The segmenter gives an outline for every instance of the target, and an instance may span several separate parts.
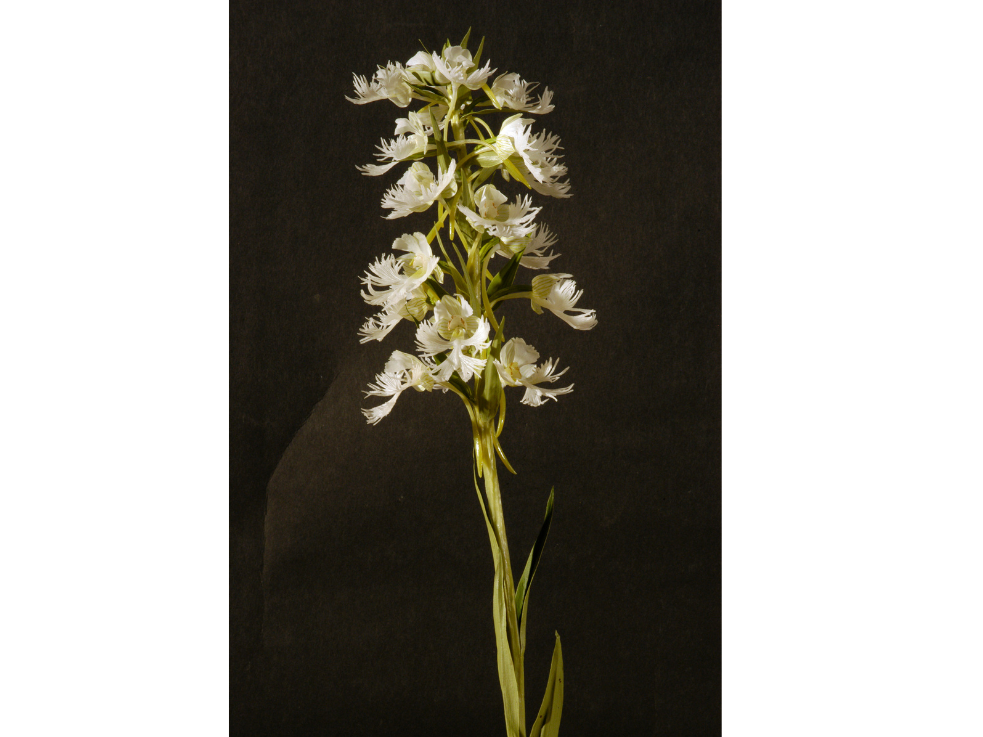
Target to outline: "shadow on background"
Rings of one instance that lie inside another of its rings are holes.
[[[471,25],[494,66],[551,87],[557,108],[538,124],[562,138],[575,197],[541,201],[541,219],[559,236],[557,270],[572,273],[585,291],[583,306],[598,309],[599,326],[585,334],[515,301],[507,306],[508,329],[567,366],[575,392],[534,410],[511,396],[503,442],[518,475],[502,477],[512,556],[523,559],[538,530],[549,489],[556,486],[555,520],[531,596],[527,661],[528,703],[534,709],[545,685],[555,629],[563,638],[567,686],[564,734],[714,734],[720,732],[720,9],[717,3],[683,2],[611,7],[575,2],[551,6],[505,2],[473,18],[460,7],[432,9],[411,3],[361,6],[329,2],[274,5],[235,3],[231,9],[231,221],[230,714],[232,735],[503,734],[490,608],[492,561],[471,478],[468,417],[453,395],[406,393],[382,424],[369,428],[361,415],[362,391],[394,349],[410,350],[413,331],[397,330],[381,344],[359,345],[356,330],[371,310],[359,298],[358,276],[398,235],[425,227],[429,213],[394,222],[381,219],[380,195],[398,177],[362,178],[354,165],[368,162],[379,138],[390,135],[399,110],[386,102],[350,106],[351,72],[366,74],[385,61],[408,59],[424,43],[458,40]]]

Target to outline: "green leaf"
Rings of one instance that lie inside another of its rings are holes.
[[[488,515],[483,497],[475,475],[474,482],[487,528],[494,558],[493,605],[493,613],[497,652],[497,663],[508,737],[524,737],[525,732],[520,713],[520,702],[516,675],[511,653],[507,628],[509,620],[505,592],[505,581],[503,571],[505,564],[497,533]]]
[[[498,372],[492,359],[496,356],[501,347],[502,323],[500,323],[498,331],[491,345],[482,375],[481,390],[477,400],[478,411],[487,422],[491,423],[497,413],[501,403],[502,388]]]
[[[471,31],[470,26],[467,32],[459,45],[463,49],[467,50],[467,44]]]
[[[555,646],[545,695],[536,719],[528,737],[558,737],[563,701],[563,665],[560,638],[557,632]]]
[[[478,258],[479,263],[483,264],[488,256],[489,252],[499,244],[502,242],[499,237],[493,237],[484,244],[481,247]]]
[[[512,257],[509,262],[488,284],[487,291],[490,299],[495,299],[498,292],[512,286],[522,253],[521,252]]]
[[[503,105],[501,103],[494,94],[490,87],[486,84],[482,85],[481,89],[485,92],[491,103],[496,109],[501,110]]]
[[[533,547],[529,555],[523,572],[518,582],[515,596],[517,620],[522,624],[524,619],[525,609],[525,602],[543,550],[549,531],[553,509],[554,499],[554,489],[551,489],[545,512],[545,518]]]
[[[426,280],[426,285],[430,287],[437,295],[438,299],[448,295],[448,292],[443,288],[441,284],[431,277]]]
[[[506,168],[514,177],[528,188],[531,188],[528,182],[508,157],[502,162]]]
[[[472,60],[475,66],[478,66],[482,54],[484,41],[485,39],[483,36],[480,42],[478,49]],[[470,34],[470,28],[469,31]]]
[[[433,112],[433,108],[429,109],[433,132],[434,141],[437,149],[440,172],[446,172],[450,164],[450,158],[445,143],[435,119]]]
[[[516,285],[497,290],[493,293],[489,290],[489,299],[493,302],[506,296],[522,293],[529,293],[531,297],[532,288],[531,285]]]
[[[448,382],[456,388],[470,400],[473,401],[471,387],[460,378],[459,374],[455,370]]]
[[[472,183],[472,188],[476,188],[482,185],[497,169],[495,168],[484,168],[477,173]]]
[[[431,120],[434,138],[436,143],[442,143],[441,131],[438,125],[437,125],[433,111],[433,107],[428,110]],[[444,148],[442,153],[446,153],[446,148]]]

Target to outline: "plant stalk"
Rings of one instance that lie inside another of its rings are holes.
[[[515,596],[515,588],[507,540],[495,448],[495,429],[493,423],[479,422],[478,429],[480,446],[482,454],[483,478],[487,512],[499,542],[502,558],[508,638],[504,646],[510,649],[506,655],[514,670],[518,692],[518,709],[522,731],[521,737],[525,737],[524,656],[517,627]]]

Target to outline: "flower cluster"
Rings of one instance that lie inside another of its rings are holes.
[[[505,300],[526,299],[537,314],[546,309],[577,330],[588,330],[596,324],[595,311],[576,307],[582,293],[568,273],[539,273],[523,283],[519,268],[544,272],[559,255],[551,250],[558,239],[537,217],[542,209],[529,193],[509,197],[497,187],[514,181],[536,194],[565,199],[571,193],[558,136],[534,129],[534,118],[554,110],[549,88],[534,96],[537,86],[514,73],[497,74],[488,62],[480,66],[481,46],[473,57],[464,40],[460,46],[445,45],[441,52],[418,52],[404,64],[391,62],[379,67],[371,79],[354,76],[355,97],[346,98],[358,105],[386,98],[403,110],[416,101],[422,105],[396,120],[394,138],[381,140],[374,162],[357,167],[366,176],[383,176],[401,164],[407,165],[381,199],[388,220],[436,209],[435,222],[428,232],[405,233],[393,242],[391,251],[371,264],[362,279],[364,301],[379,310],[360,327],[361,342],[383,339],[404,320],[414,324],[417,355],[395,351],[365,394],[387,400],[362,412],[373,425],[389,414],[403,390],[455,392],[465,401],[476,423],[482,406],[504,413],[504,387],[523,388],[521,402],[534,407],[571,391],[574,385],[557,388],[551,386],[565,373],[552,358],[541,362],[538,351],[518,336],[507,340],[495,311]],[[508,260],[496,271],[491,268],[496,254]]]

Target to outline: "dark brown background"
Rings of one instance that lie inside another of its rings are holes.
[[[720,727],[720,4],[693,2],[604,5],[579,1],[559,4],[432,5],[421,3],[233,3],[231,9],[231,578],[231,729],[233,735],[502,735],[504,730],[491,623],[491,555],[471,479],[468,420],[454,396],[406,394],[383,424],[369,428],[360,414],[363,390],[393,349],[411,349],[411,330],[397,330],[381,344],[359,345],[356,330],[370,310],[359,298],[358,276],[401,233],[426,228],[429,213],[391,222],[381,219],[380,196],[399,174],[366,178],[356,172],[401,111],[387,102],[349,105],[352,72],[369,75],[379,63],[407,59],[421,47],[458,41],[470,25],[498,72],[513,71],[553,88],[556,108],[540,124],[562,138],[574,194],[568,201],[539,198],[541,217],[559,235],[557,270],[572,273],[585,290],[583,305],[598,310],[599,325],[584,334],[515,300],[507,308],[508,328],[569,367],[575,393],[536,409],[511,401],[503,443],[519,476],[502,479],[513,557],[521,562],[535,536],[551,485],[557,489],[554,525],[531,595],[527,673],[529,710],[542,698],[555,629],[562,638],[567,672],[563,734],[713,735]]]

